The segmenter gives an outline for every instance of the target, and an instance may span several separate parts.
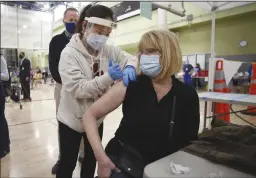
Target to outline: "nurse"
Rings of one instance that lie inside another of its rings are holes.
[[[80,14],[80,18],[77,24],[77,33],[73,35],[70,41],[62,52],[59,65],[59,72],[61,77],[62,85],[60,104],[58,110],[57,118],[59,122],[60,150],[61,156],[58,170],[56,176],[58,178],[71,178],[76,165],[81,138],[83,137],[84,143],[84,158],[82,162],[80,178],[93,178],[96,165],[96,160],[93,152],[81,123],[82,116],[86,112],[87,108],[103,95],[114,82],[122,79],[127,86],[130,80],[134,81],[136,76],[135,69],[137,58],[127,53],[116,46],[106,44],[112,30],[116,25],[113,21],[113,13],[111,9],[105,6],[99,5],[92,6],[90,5],[83,9]],[[102,139],[103,131],[103,124],[100,124],[98,130],[100,136]]]

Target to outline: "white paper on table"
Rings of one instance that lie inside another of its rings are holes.
[[[229,83],[233,77],[235,73],[237,73],[238,70],[242,64],[242,62],[231,61],[223,60],[223,66],[225,78],[227,86],[228,86]]]
[[[191,170],[191,168],[182,166],[183,165],[175,164],[172,162],[170,163],[171,173],[174,174],[188,174]]]

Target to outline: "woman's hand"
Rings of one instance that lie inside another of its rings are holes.
[[[110,158],[106,156],[104,159],[98,161],[98,177],[101,178],[110,178],[111,175],[113,171],[120,172],[120,171],[110,159]]]

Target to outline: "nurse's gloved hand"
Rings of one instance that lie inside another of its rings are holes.
[[[110,60],[109,63],[108,69],[108,73],[113,80],[115,81],[121,79],[123,74],[122,75],[122,70],[120,66],[121,65],[115,64],[114,65],[113,60]]]
[[[130,80],[131,81],[136,81],[136,69],[132,66],[128,65],[128,67],[127,65],[123,72],[123,82],[126,87],[128,86]]]

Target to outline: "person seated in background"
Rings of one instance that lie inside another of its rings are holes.
[[[82,120],[88,138],[98,162],[98,176],[106,178],[111,177],[117,177],[132,178],[136,174],[142,175],[144,167],[148,164],[175,152],[191,143],[192,141],[197,139],[200,119],[199,106],[199,101],[197,93],[194,89],[175,78],[174,74],[180,71],[182,64],[182,58],[179,43],[175,34],[169,31],[161,30],[152,30],[143,35],[139,43],[138,70],[138,76],[137,81],[130,82],[127,88],[122,82],[116,84],[104,95],[90,107],[85,113]],[[100,118],[108,114],[120,106],[122,104],[123,117],[114,137],[110,141],[104,151],[98,131],[98,125],[102,122]],[[125,167],[126,163],[134,168]],[[122,160],[127,160],[124,165]],[[133,155],[131,157],[126,155]]]
[[[31,85],[31,89],[33,89],[33,81],[34,73],[32,67],[30,70],[30,77]]]
[[[41,84],[42,84],[42,80],[43,76],[41,71],[38,67],[37,70],[35,74],[34,73],[33,82],[34,83],[36,88]]]

